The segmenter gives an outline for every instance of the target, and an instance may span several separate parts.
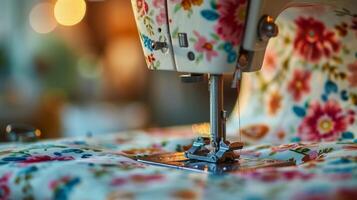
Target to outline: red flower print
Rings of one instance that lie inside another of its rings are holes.
[[[121,177],[117,177],[117,178],[112,179],[111,184],[111,186],[121,186],[126,184],[128,180],[125,178]]]
[[[9,182],[8,184],[11,174],[9,173],[5,173],[4,175],[0,177],[0,199],[9,199],[10,193]]]
[[[312,103],[309,108],[307,114],[298,128],[298,136],[304,141],[332,141],[337,140],[342,133],[347,130],[348,125],[353,124],[354,120],[354,115],[350,112],[344,112],[339,104],[335,101],[329,100],[325,104],[321,104],[318,102]]]
[[[71,156],[59,156],[53,157],[46,155],[40,155],[36,156],[31,156],[27,158],[26,159],[26,160],[20,162],[23,163],[35,163],[51,161],[64,161],[73,160],[75,159]]]
[[[351,87],[357,87],[357,61],[349,65],[348,66],[349,73],[348,74],[348,80],[350,84]]]
[[[166,12],[165,8],[161,8],[158,15],[156,17],[156,21],[158,25],[159,26],[163,25],[167,23],[166,16]]]
[[[167,23],[166,18],[166,17],[165,0],[153,0],[153,6],[157,9],[159,9],[159,13],[157,14],[155,19],[156,19],[157,24],[160,26]]]
[[[151,55],[148,55],[146,59],[147,59],[147,61],[150,65],[154,62],[156,61],[156,60],[153,54],[149,54]]]
[[[341,148],[343,149],[353,151],[357,151],[357,144],[347,144],[349,145],[345,145]]]
[[[144,183],[155,182],[162,181],[164,178],[164,176],[160,174],[147,175],[141,174],[135,174],[130,176],[131,181],[135,183]]]
[[[160,174],[135,174],[125,177],[116,177],[111,180],[111,185],[114,186],[122,186],[126,184],[132,183],[137,184],[142,184],[154,182],[159,182],[164,180],[164,176]]]
[[[263,65],[262,65],[264,69],[268,70],[269,71],[274,71],[276,69],[277,63],[277,56],[275,52],[271,49],[267,49],[267,50],[264,57]]]
[[[217,4],[217,11],[219,15],[218,23],[216,24],[214,28],[216,32],[220,37],[223,40],[230,42],[234,45],[239,45],[243,32],[246,11],[247,1],[245,0],[219,0]]]
[[[309,83],[311,78],[311,72],[309,71],[299,70],[295,70],[293,74],[293,78],[288,84],[288,92],[291,93],[295,101],[300,101],[300,98],[301,100],[303,94],[306,93],[310,92],[310,87]]]
[[[304,162],[308,162],[314,160],[316,160],[318,157],[319,156],[317,151],[311,151],[306,155],[302,158],[303,163]]]
[[[241,176],[245,177],[250,180],[252,179],[257,180],[259,180],[265,182],[275,182],[280,180],[282,181],[303,180],[305,181],[314,178],[315,175],[311,173],[302,172],[295,168],[280,170],[278,169],[280,168],[263,168],[254,171],[246,172],[241,173]]]
[[[144,0],[137,0],[136,3],[137,7],[137,11],[140,15],[141,17],[148,13],[149,8],[147,2]]]
[[[214,40],[209,41],[204,37],[200,35],[197,31],[193,31],[194,35],[197,37],[197,41],[194,46],[195,50],[200,53],[204,53],[206,57],[207,61],[211,61],[212,57],[218,56],[218,52],[213,49],[213,48],[216,43]]]
[[[336,181],[344,181],[352,179],[353,177],[352,173],[330,173],[332,174],[328,174],[327,176],[329,180]]]
[[[336,40],[334,32],[328,31],[323,23],[311,17],[307,18],[301,17],[295,20],[295,24],[297,25],[297,32],[296,37],[294,41],[294,50],[301,56],[305,59],[312,62],[317,62],[322,56],[329,57],[331,56],[331,53],[336,53],[340,48],[340,44]]]
[[[152,2],[154,7],[157,8],[161,8],[161,7],[165,6],[165,0],[153,0]]]

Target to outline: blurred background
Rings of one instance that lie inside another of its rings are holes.
[[[145,64],[133,15],[130,0],[15,0],[0,0],[0,128],[2,137],[5,126],[10,123],[26,123],[38,128],[42,131],[42,138],[50,138],[86,135],[87,134],[102,134],[132,129],[142,129],[152,127],[172,126],[209,121],[209,96],[207,88],[207,82],[196,84],[182,84],[176,72],[149,71]],[[226,89],[227,110],[231,110],[235,100],[234,90]]]

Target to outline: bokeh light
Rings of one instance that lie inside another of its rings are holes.
[[[84,18],[86,11],[86,4],[84,0],[57,0],[56,5],[55,3],[54,14],[55,18],[59,24],[66,26],[72,26],[78,23]]]
[[[45,3],[40,3],[33,7],[30,13],[29,17],[29,21],[30,25],[35,32],[43,34],[48,33],[52,31],[56,28],[57,24],[56,20],[54,18],[52,13],[53,9],[53,5],[50,3],[43,2]]]
[[[141,67],[141,51],[140,46],[134,44],[137,44],[135,39],[131,37],[126,37],[128,38],[123,37],[123,38],[113,40],[108,46],[106,50],[107,52],[108,63],[112,68],[113,72],[116,74],[121,74],[121,78],[123,79],[127,78],[134,77],[137,72],[137,67]]]

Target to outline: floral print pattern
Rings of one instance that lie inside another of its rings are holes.
[[[308,109],[307,114],[302,121],[298,129],[298,136],[304,141],[334,141],[338,139],[341,135],[341,134],[347,130],[348,126],[354,123],[354,111],[345,112],[336,101],[329,100],[322,105],[317,102],[311,104]]]
[[[275,115],[281,107],[282,105],[281,106],[282,97],[280,93],[281,92],[275,91],[270,95],[270,97],[268,103],[268,113],[271,115]]]
[[[207,61],[211,61],[212,57],[214,57],[218,55],[218,53],[215,49],[214,51],[214,46],[216,43],[216,41],[212,40],[208,41],[205,37],[201,35],[196,31],[194,31],[194,36],[195,34],[196,38],[191,38],[191,41],[195,42],[194,49],[199,53],[201,53],[196,61],[200,62],[200,57],[201,57],[205,56]]]
[[[177,12],[182,9],[183,11],[187,12],[187,17],[189,17],[190,18],[193,13],[193,7],[202,5],[203,1],[204,0],[169,0],[173,3],[176,3],[176,5],[174,9],[174,12]]]
[[[140,17],[142,17],[148,13],[149,8],[147,2],[144,0],[137,0],[137,5],[136,3],[137,7],[136,6],[137,10],[137,11],[140,15]]]
[[[134,12],[141,39],[142,44],[147,63],[150,69],[167,70],[185,72],[196,71],[194,73],[212,71],[212,65],[218,70],[223,67],[225,72],[232,71],[235,69],[238,55],[237,55],[244,28],[245,18],[245,12],[248,1],[244,0],[162,0],[132,0],[134,7]],[[152,44],[153,41],[167,42],[169,47],[167,51],[153,51]],[[209,31],[204,31],[198,30],[194,24],[203,24]],[[188,40],[182,44],[183,40],[183,35],[187,35]],[[147,59],[154,56],[156,63],[150,62],[153,59]],[[190,54],[190,58],[176,55],[187,55]]]
[[[306,94],[310,92],[310,86],[311,72],[307,71],[297,70],[295,70],[293,74],[293,78],[288,84],[288,91],[292,94],[294,101],[298,101],[302,98],[303,94]]]
[[[33,155],[35,156],[30,156],[25,159],[26,160],[20,161],[23,163],[37,163],[41,162],[56,161],[64,161],[73,160],[74,158],[70,156],[53,156],[53,157],[46,155]]]
[[[214,27],[217,34],[221,39],[225,41],[230,42],[234,45],[240,44],[241,39],[243,34],[245,17],[246,12],[247,0],[219,0],[217,3],[217,12],[219,16],[218,18],[218,22]]]
[[[244,148],[241,152],[241,156],[248,159],[266,158],[296,161],[296,166],[276,168],[264,168],[247,171],[238,171],[226,176],[216,176],[152,166],[137,162],[123,155],[122,151],[133,149],[156,148],[167,151],[176,151],[178,145],[188,145],[192,140],[185,138],[195,136],[188,128],[156,129],[155,133],[142,131],[126,132],[98,137],[71,139],[19,145],[20,144],[0,145],[0,195],[0,199],[97,199],[140,199],[144,198],[167,199],[183,198],[188,199],[224,199],[234,196],[238,199],[258,198],[263,199],[286,199],[308,197],[311,190],[322,196],[327,193],[331,196],[353,197],[354,193],[350,190],[357,187],[356,179],[357,167],[357,142],[352,140],[346,140],[338,142],[304,143],[292,143],[280,145],[255,145]],[[49,160],[45,162],[34,162],[23,165],[21,159],[8,160],[9,157],[20,158],[26,155],[32,157],[43,155],[48,157],[59,156],[72,156],[72,160]],[[189,133],[182,135],[183,131]],[[260,192],[256,194],[258,188]]]
[[[80,179],[77,177],[64,176],[49,183],[49,186],[52,191],[53,189],[54,195],[54,199],[58,200],[67,199],[69,198],[69,195],[72,191],[74,187],[80,183]]]
[[[159,10],[159,12],[156,16],[155,18],[156,20],[156,24],[157,22],[158,26],[161,26],[167,23],[166,16],[165,0],[153,0],[153,6],[154,8]]]
[[[311,17],[307,18],[301,17],[297,19],[296,18],[295,22],[297,26],[297,32],[296,37],[294,41],[294,45],[295,51],[297,51],[302,57],[308,61],[315,62],[320,60],[320,58],[324,56],[328,58],[334,53],[338,52],[340,48],[340,44],[336,40],[335,34],[329,30],[326,29],[325,25],[321,22]]]
[[[274,50],[272,49],[268,49],[265,54],[264,60],[262,66],[263,68],[267,70],[272,71],[276,69],[278,63],[277,62],[277,56]]]
[[[151,69],[158,69],[160,65],[160,62],[157,60],[156,59],[154,56],[154,54],[151,54],[146,57],[146,61]]]
[[[277,21],[279,28],[279,36],[271,40],[268,45],[262,70],[257,73],[242,75],[246,77],[243,81],[242,87],[247,87],[241,91],[246,91],[249,95],[241,93],[242,99],[246,98],[245,111],[241,113],[242,126],[260,126],[265,125],[268,129],[267,133],[253,140],[242,131],[243,139],[253,143],[282,143],[304,141],[333,141],[357,138],[357,125],[355,121],[357,114],[356,66],[357,54],[357,36],[353,28],[353,22],[357,13],[357,10],[341,9],[336,10],[328,7],[318,8],[319,14],[314,13],[314,11],[303,8],[295,8],[284,12]],[[235,112],[228,124],[229,130],[238,130],[238,116]],[[311,158],[317,156],[312,154]]]

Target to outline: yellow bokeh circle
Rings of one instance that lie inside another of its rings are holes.
[[[57,0],[56,5],[55,3],[54,14],[55,18],[59,24],[66,26],[72,26],[78,23],[84,18],[86,11],[86,5],[85,0]]]

